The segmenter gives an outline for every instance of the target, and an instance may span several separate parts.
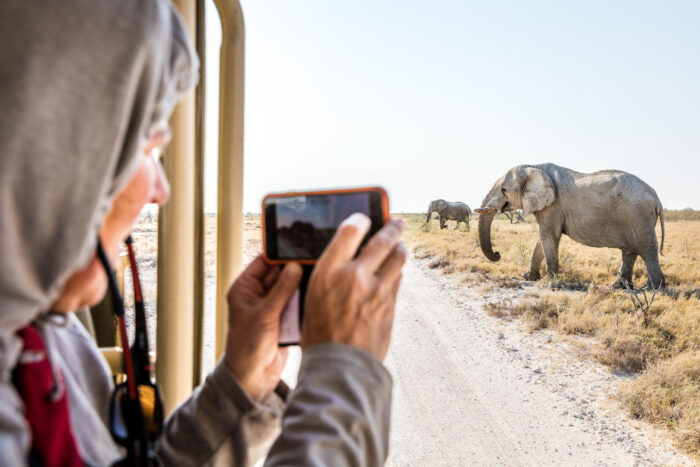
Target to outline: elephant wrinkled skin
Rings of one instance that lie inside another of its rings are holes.
[[[546,261],[549,276],[557,275],[559,269],[558,250],[561,237],[564,233],[574,240],[588,246],[618,248],[622,253],[622,264],[617,278],[613,286],[622,287],[631,283],[634,264],[639,255],[644,260],[648,275],[648,285],[657,288],[666,284],[659,263],[659,251],[663,251],[665,229],[662,205],[654,189],[637,177],[626,172],[609,170],[585,174],[549,163],[538,165],[520,165],[511,169],[495,183],[477,211],[480,215],[479,224],[479,237],[482,251],[489,260],[498,261],[501,255],[491,249],[491,224],[497,211],[513,211],[522,208],[524,217],[534,212],[539,226],[539,236],[532,253],[529,271],[523,276],[528,280],[539,280],[542,260]],[[657,218],[661,221],[662,233],[660,250],[655,230]]]
[[[442,229],[446,228],[446,220],[453,220],[457,222],[454,230],[457,230],[461,221],[465,222],[469,230],[469,222],[472,211],[465,203],[459,202],[450,202],[443,199],[438,199],[430,202],[425,223],[429,222],[433,212],[437,212],[439,214],[440,222],[440,228]]]

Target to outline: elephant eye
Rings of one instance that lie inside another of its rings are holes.
[[[502,189],[502,193],[506,193],[506,189],[504,186]]]

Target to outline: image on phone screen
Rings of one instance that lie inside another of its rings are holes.
[[[332,238],[340,223],[354,213],[363,213],[372,219],[372,228],[367,237],[375,233],[381,227],[382,221],[381,198],[378,192],[364,191],[359,192],[305,195],[267,198],[264,205],[266,245],[268,258],[278,260],[301,260],[318,258]]]

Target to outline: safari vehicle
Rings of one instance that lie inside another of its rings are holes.
[[[192,37],[196,39],[196,47],[202,63],[199,86],[177,106],[169,122],[174,136],[162,161],[172,189],[172,195],[167,205],[160,209],[158,220],[157,313],[155,376],[162,390],[165,415],[191,395],[192,389],[201,383],[204,305],[204,221],[204,140],[205,114],[204,110],[205,86],[205,0],[174,0]],[[215,357],[223,353],[226,328],[226,290],[242,268],[243,228],[242,184],[243,180],[243,118],[245,29],[241,6],[238,0],[214,0],[221,21],[222,35],[220,59],[218,186]],[[117,379],[123,374],[121,347],[115,337],[117,330],[112,319],[95,321],[99,345]],[[124,262],[119,269],[123,288]],[[103,310],[93,315],[112,316]],[[109,301],[105,300],[99,307],[109,307]]]

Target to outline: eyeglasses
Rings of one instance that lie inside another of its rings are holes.
[[[150,134],[145,148],[144,149],[145,153],[151,156],[156,162],[160,162],[161,156],[165,148],[172,138],[170,127],[167,122],[161,122],[154,127]]]
[[[153,450],[153,444],[163,430],[163,408],[161,395],[158,387],[151,377],[152,366],[150,360],[145,310],[136,260],[131,235],[126,242],[132,274],[134,293],[135,328],[133,345],[129,348],[124,315],[124,303],[112,269],[102,246],[98,239],[98,256],[107,273],[112,300],[113,312],[117,318],[122,347],[122,352],[126,381],[116,385],[111,397],[110,406],[109,427],[114,440],[119,444],[127,448],[127,456],[115,465],[158,466]]]
[[[149,156],[157,163],[161,163],[161,157],[163,152],[163,148],[159,147],[156,147],[149,152]]]

